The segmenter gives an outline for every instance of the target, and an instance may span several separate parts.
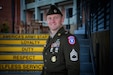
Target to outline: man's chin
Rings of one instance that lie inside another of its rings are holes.
[[[60,28],[51,28],[52,31],[56,31]]]

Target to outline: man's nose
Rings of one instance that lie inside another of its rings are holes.
[[[53,18],[52,17],[51,22],[55,22],[55,18]]]

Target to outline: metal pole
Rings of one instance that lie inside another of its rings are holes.
[[[27,33],[27,20],[26,22],[27,18],[26,20],[27,10],[27,3],[25,1],[25,33]]]
[[[15,33],[14,28],[15,30],[15,25],[14,27],[15,23],[15,0],[12,0],[12,33]]]

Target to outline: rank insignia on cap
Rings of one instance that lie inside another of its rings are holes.
[[[54,9],[54,13],[57,13],[57,11],[58,10]]]
[[[75,37],[73,36],[69,36],[68,39],[69,44],[74,45],[75,43]]]
[[[63,16],[62,12],[58,9],[56,5],[51,5],[46,15],[59,14],[62,16]]]

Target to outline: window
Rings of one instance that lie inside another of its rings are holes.
[[[66,18],[71,18],[73,15],[73,9],[71,8],[67,8],[66,11]]]
[[[40,1],[44,1],[42,0],[37,0]]]
[[[36,1],[34,0],[25,0],[25,1],[26,4],[31,3]]]
[[[43,13],[41,13],[41,21],[43,21]]]

